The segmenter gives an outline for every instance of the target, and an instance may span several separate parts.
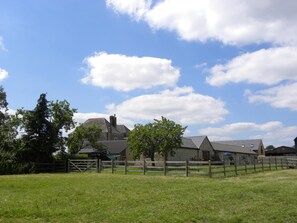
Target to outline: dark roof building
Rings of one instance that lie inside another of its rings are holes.
[[[265,152],[266,156],[296,156],[297,150],[293,147],[283,146],[279,146],[281,147],[278,147],[272,150],[268,150]]]
[[[99,125],[102,131],[101,136],[99,140],[101,141],[108,140],[122,140],[128,138],[130,130],[124,125],[118,125],[117,123],[117,119],[115,115],[111,116],[110,115],[110,119],[109,123],[105,118],[92,118],[87,120],[82,124],[85,125],[94,124]]]
[[[252,151],[258,154],[258,156],[264,156],[265,154],[264,147],[263,143],[261,139],[249,139],[245,140],[234,140],[220,141],[216,141],[213,143],[217,143],[229,145],[238,146],[240,147],[248,153],[248,152],[252,152]]]

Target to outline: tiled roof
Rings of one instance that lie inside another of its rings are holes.
[[[211,142],[212,145],[215,151],[225,152],[238,153],[244,154],[257,155],[252,149],[246,148],[240,147],[242,146],[232,145],[224,144],[216,142]]]
[[[254,150],[258,150],[261,145],[263,144],[261,139],[248,139],[246,140],[235,140],[219,141],[215,141],[215,143],[225,144],[229,145],[242,146],[240,147],[245,148]]]
[[[107,141],[100,141],[100,143],[102,143],[104,147],[107,151],[107,153],[119,153],[126,149],[128,147],[127,140],[109,140]],[[81,154],[86,154],[93,153],[96,151],[92,148],[85,148],[78,152]]]
[[[184,137],[187,139],[191,139],[194,144],[195,144],[198,149],[199,149],[204,140],[208,137],[206,136],[193,136],[191,137]]]

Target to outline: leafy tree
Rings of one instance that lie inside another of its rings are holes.
[[[155,160],[155,153],[158,153],[163,156],[166,161],[168,155],[175,155],[175,149],[180,148],[182,143],[182,137],[186,127],[182,127],[181,125],[177,124],[173,121],[169,120],[164,117],[160,120],[155,119],[153,123],[149,123],[145,125],[135,125],[129,136],[128,141],[129,146],[134,158],[140,158],[141,155],[148,157],[153,161]]]
[[[78,153],[81,149],[83,149],[87,147],[91,147],[97,151],[99,156],[101,155],[99,154],[104,152],[103,146],[98,140],[100,137],[102,131],[99,125],[93,124],[83,124],[79,126],[69,135],[69,136],[67,144],[68,146],[68,150],[70,154],[74,154]]]
[[[13,116],[8,114],[8,104],[6,98],[6,94],[2,86],[0,86],[0,144],[0,174],[12,174],[24,172],[26,169],[30,169],[30,164],[28,163],[24,164],[20,158],[20,152],[22,148],[20,142],[17,138],[17,126],[14,122]]]
[[[38,162],[50,162],[53,158],[53,153],[61,150],[65,150],[65,137],[63,137],[63,131],[67,131],[74,127],[75,124],[72,118],[75,111],[75,109],[71,109],[67,101],[61,101],[51,102],[46,99],[46,94],[41,94],[37,102],[37,104],[34,110],[24,110],[22,109],[18,110],[17,115],[21,127],[25,132],[22,138],[24,146],[23,159],[27,161]]]
[[[272,150],[276,148],[272,145],[268,145],[266,148],[266,150]]]

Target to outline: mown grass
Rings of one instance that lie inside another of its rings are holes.
[[[0,222],[229,222],[297,222],[297,170],[280,170],[249,175],[227,178],[181,177],[104,174],[89,173],[81,174],[46,174],[28,175],[0,176]]]

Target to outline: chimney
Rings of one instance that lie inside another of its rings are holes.
[[[110,125],[115,128],[116,128],[117,124],[117,119],[115,114],[112,116],[110,116]]]

